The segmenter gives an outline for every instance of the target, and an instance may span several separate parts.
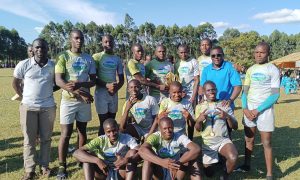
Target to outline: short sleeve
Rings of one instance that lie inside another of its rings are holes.
[[[157,103],[155,98],[151,98],[151,114],[152,116],[157,115],[159,111],[159,107]]]
[[[140,71],[137,66],[137,64],[130,60],[128,63],[128,69],[131,75],[132,76],[138,73],[140,73]]]
[[[244,86],[250,86],[251,80],[251,69],[253,68],[249,68],[246,73],[244,82]]]
[[[118,57],[117,56],[118,60],[117,63],[118,61],[117,70],[118,75],[124,74],[123,69],[123,65],[122,60]]]
[[[166,97],[165,100],[164,98],[160,104],[159,110],[159,114],[167,109],[167,106],[168,100]]]
[[[230,75],[230,82],[232,86],[241,86],[242,84],[241,80],[240,75],[232,65]]]
[[[199,71],[199,65],[196,59],[193,59],[193,64],[192,62],[193,66],[193,71],[194,69],[193,74],[194,77],[199,75],[200,74]]]
[[[204,84],[207,80],[207,71],[209,67],[210,69],[210,66],[208,66],[204,68],[201,75],[200,86],[204,87],[203,86]]]
[[[64,56],[64,54],[63,54],[59,56],[58,55],[57,61],[55,67],[55,73],[62,73],[62,74],[66,73],[66,60]]]
[[[178,139],[179,144],[182,144],[186,149],[188,145],[191,141],[192,142],[186,135],[183,134],[181,135],[180,136]]]
[[[95,62],[95,65],[97,71],[99,67],[99,63],[100,57],[101,57],[99,53],[97,53],[92,56]]]
[[[14,70],[14,73],[13,74],[15,78],[20,79],[24,79],[25,74],[24,71],[23,67],[24,63],[24,61],[20,61],[22,62],[19,62],[16,66]]]
[[[148,137],[146,140],[146,143],[150,144],[152,147],[157,148],[159,144],[159,134],[158,133],[154,133],[149,136]]]
[[[277,68],[273,65],[272,64],[272,69],[270,73],[271,73],[271,88],[280,88],[280,74],[278,68]]]
[[[135,139],[131,136],[127,134],[126,133],[127,145],[130,149],[135,149],[138,145]]]
[[[101,136],[99,137],[98,137],[92,140],[87,144],[85,146],[88,150],[97,154],[99,154],[99,152],[102,147],[102,145],[104,140]]]

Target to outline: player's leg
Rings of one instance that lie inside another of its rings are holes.
[[[267,171],[267,176],[272,176],[272,161],[273,163],[272,154],[272,147],[271,142],[272,132],[260,132],[261,137],[261,141],[263,145],[264,149],[265,160]]]
[[[131,161],[133,162],[129,162],[126,166],[126,179],[135,179],[134,176],[135,178],[137,166],[137,162]],[[134,156],[137,152],[136,150],[130,150],[126,153],[125,157],[130,157]]]
[[[226,144],[221,147],[220,148],[220,153],[224,158],[225,156],[226,162],[226,173],[229,174],[233,171],[237,161],[238,157],[238,153],[236,148],[232,142],[228,139]]]

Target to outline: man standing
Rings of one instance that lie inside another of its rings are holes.
[[[140,61],[142,59],[144,51],[142,46],[139,44],[134,44],[133,46],[132,44],[131,50],[133,54],[133,59],[130,59],[127,64],[126,71],[127,82],[128,82],[132,79],[137,79],[142,85],[158,89],[162,91],[165,90],[165,85],[152,82],[146,79],[145,74],[146,74],[145,67]],[[145,93],[145,89],[144,87],[144,92],[142,93]]]
[[[166,60],[166,50],[165,46],[161,45],[156,46],[155,54],[156,58],[149,62],[146,66],[146,78],[148,78],[153,82],[157,84],[164,85],[166,82],[166,75],[171,72],[173,73],[174,69],[172,64]],[[158,89],[150,86],[149,91],[149,95],[153,96],[159,104],[164,98],[167,98],[169,94],[168,91],[161,91]]]
[[[202,74],[200,82],[199,93],[202,97],[203,96],[202,91],[204,83],[209,80],[214,82],[216,85],[218,91],[217,95],[217,99],[222,100],[224,105],[230,105],[233,110],[234,108],[234,100],[237,98],[241,91],[242,82],[241,81],[239,73],[234,68],[232,63],[224,60],[224,55],[223,50],[221,47],[217,46],[217,47],[212,48],[210,53],[212,61],[212,64],[211,64],[204,68]]]
[[[244,120],[243,120],[245,136],[245,159],[244,164],[236,169],[242,171],[250,171],[250,165],[251,155],[253,151],[256,128],[260,131],[261,141],[263,145],[266,165],[267,173],[267,180],[272,180],[272,162],[273,164],[272,155],[271,136],[275,128],[274,125],[274,111],[273,106],[277,101],[279,97],[280,81],[280,76],[279,71],[275,65],[268,63],[268,59],[270,52],[270,47],[266,42],[261,42],[256,46],[254,54],[255,58],[256,64],[249,68],[246,74],[242,97],[242,106],[244,114]]]
[[[200,76],[201,78],[201,74],[204,68],[211,64],[212,62],[210,55],[210,51],[212,47],[212,42],[209,38],[205,38],[201,40],[200,45],[200,50],[202,55],[198,57],[199,69]]]
[[[50,173],[49,164],[50,159],[51,139],[56,111],[56,107],[53,96],[53,85],[55,84],[54,77],[54,69],[55,65],[54,61],[47,58],[48,47],[47,43],[44,39],[38,38],[33,41],[33,48],[34,56],[20,62],[19,62],[14,71],[13,88],[22,100],[20,107],[20,120],[22,131],[24,138],[24,149],[23,153],[25,173],[23,180],[27,180],[34,179],[35,175],[36,157],[36,139],[39,132],[40,136],[40,154],[39,161],[43,175],[49,177]],[[24,87],[22,88],[21,84],[22,80],[24,83]]]
[[[91,120],[91,104],[93,101],[93,97],[89,92],[89,88],[95,85],[96,72],[93,58],[89,55],[81,51],[84,40],[83,33],[79,30],[76,29],[71,31],[70,36],[71,49],[64,52],[58,57],[56,66],[55,67],[56,84],[63,89],[60,110],[60,114],[61,134],[58,147],[59,164],[59,168],[57,176],[58,179],[63,179],[67,177],[66,167],[66,158],[70,139],[73,129],[73,124],[75,120],[78,134],[78,148],[86,144],[87,137],[86,132],[86,128],[87,122]]]
[[[95,103],[100,123],[98,135],[103,135],[104,133],[103,127],[103,123],[106,119],[110,118],[114,119],[115,118],[118,106],[118,90],[123,86],[124,82],[123,68],[122,61],[118,56],[113,54],[114,42],[114,38],[110,35],[106,35],[102,37],[102,44],[104,51],[100,53],[97,53],[93,55],[96,65],[97,74],[95,96]],[[118,74],[118,82],[117,79],[116,74]]]

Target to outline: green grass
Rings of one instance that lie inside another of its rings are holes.
[[[273,135],[272,143],[274,155],[273,171],[276,178],[285,179],[299,179],[300,175],[300,95],[289,95],[281,94],[279,102],[275,107],[276,117],[276,129]],[[0,114],[0,179],[9,180],[20,179],[23,174],[23,170],[22,143],[23,139],[19,122],[19,114],[18,110],[19,102],[9,100],[15,94],[11,86],[13,70],[9,69],[0,69],[0,104],[1,102]],[[265,170],[263,148],[260,142],[259,136],[257,136],[252,161],[252,170],[248,173],[244,174],[240,173],[234,173],[231,179],[261,179],[265,178],[266,168]],[[233,139],[234,143],[238,149],[239,155],[239,164],[242,163],[244,150],[243,147],[243,127],[241,123],[241,119],[242,115],[240,105],[240,101],[238,98],[237,103],[236,115],[239,122],[239,129],[233,133]],[[57,147],[60,133],[58,112],[57,110],[57,114],[52,142],[52,160],[50,166],[55,173],[57,171],[58,163]],[[76,167],[74,158],[70,156],[67,160],[69,165],[69,179],[83,179],[83,172]],[[97,137],[98,118],[93,104],[92,114],[93,112],[93,119],[88,125],[88,138],[91,139]],[[119,95],[119,110],[124,103],[125,99],[125,90],[124,86]],[[59,109],[60,91],[54,93],[58,109]],[[76,133],[72,134],[71,144],[74,145],[76,137]],[[54,175],[49,179],[55,179]],[[117,117],[121,116],[119,111]]]

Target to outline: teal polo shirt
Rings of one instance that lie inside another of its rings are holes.
[[[203,88],[204,83],[209,80],[214,82],[216,84],[217,90],[217,99],[222,100],[228,100],[230,97],[233,91],[233,87],[236,86],[241,86],[242,84],[241,79],[239,74],[234,67],[232,63],[224,60],[221,67],[217,69],[213,67],[213,63],[204,68],[202,74],[200,84]]]

